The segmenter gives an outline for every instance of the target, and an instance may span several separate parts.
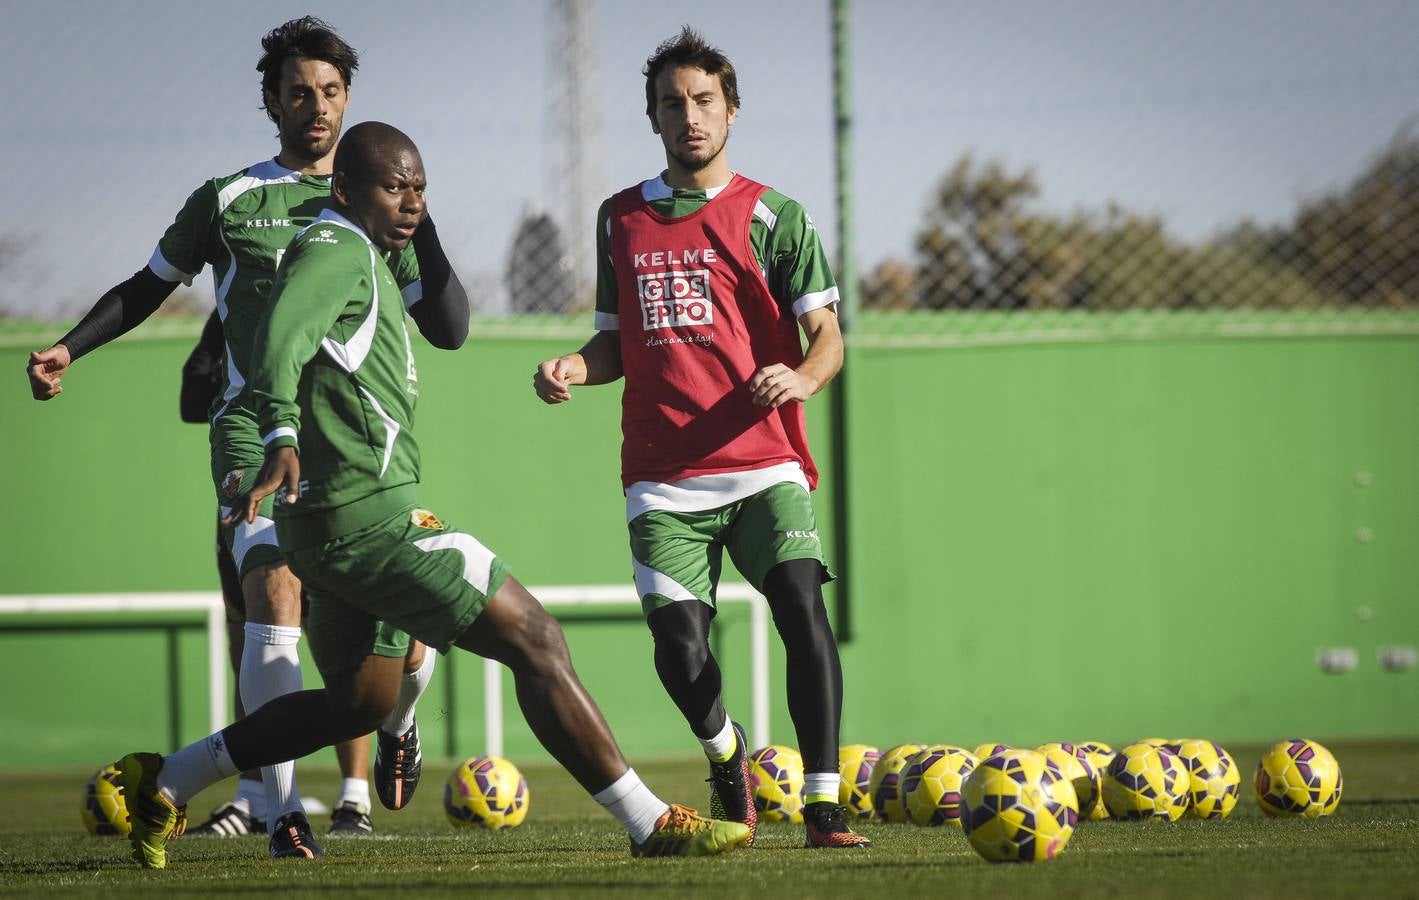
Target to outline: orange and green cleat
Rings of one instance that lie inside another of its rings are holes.
[[[696,810],[676,804],[672,804],[657,822],[655,830],[645,841],[638,844],[632,842],[631,850],[633,857],[678,856],[708,856],[724,853],[747,843],[751,837],[750,829],[742,823],[716,820],[699,816]]]
[[[121,776],[126,806],[131,826],[129,837],[132,848],[132,858],[144,868],[161,869],[166,867],[166,842],[182,835],[186,828],[186,807],[176,808],[157,789],[157,776],[163,765],[163,757],[155,753],[131,753],[114,764]]]

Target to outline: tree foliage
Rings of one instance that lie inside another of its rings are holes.
[[[1349,185],[1303,203],[1289,222],[1266,228],[1247,221],[1197,245],[1172,237],[1159,217],[1139,215],[1114,204],[1065,216],[1038,210],[1039,182],[1031,169],[1013,172],[997,161],[979,164],[968,155],[953,165],[936,188],[924,224],[915,237],[912,263],[883,259],[861,283],[864,306],[888,309],[1087,309],[1098,310],[1236,308],[1283,309],[1328,306],[1419,307],[1419,139],[1402,131]]]

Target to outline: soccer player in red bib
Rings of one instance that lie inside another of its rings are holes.
[[[839,803],[838,745],[842,698],[842,669],[820,590],[828,578],[809,494],[819,478],[808,447],[803,404],[839,371],[843,344],[835,313],[838,291],[811,219],[798,203],[729,169],[725,146],[740,105],[735,69],[725,55],[688,27],[658,47],[645,65],[647,116],[666,149],[666,171],[604,202],[598,217],[597,332],[579,351],[541,363],[534,376],[534,390],[549,405],[568,401],[571,386],[605,384],[624,377],[622,468],[635,581],[653,638],[656,671],[709,757],[712,814],[756,826],[743,729],[723,709],[721,672],[707,642],[724,549],[744,577],[765,595],[786,649],[788,704],[804,762],[806,846],[832,848],[871,846],[846,826]]]

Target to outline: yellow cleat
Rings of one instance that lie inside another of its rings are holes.
[[[163,765],[163,757],[155,753],[131,753],[115,764],[121,775],[126,807],[131,827],[129,834],[133,859],[144,868],[161,869],[166,866],[166,843],[184,833],[187,824],[186,807],[176,808],[157,790],[157,776]]]
[[[632,843],[631,851],[634,857],[671,856],[709,856],[727,852],[750,841],[753,835],[749,827],[739,822],[722,821],[699,816],[696,810],[677,804],[671,804],[669,809],[657,822],[655,831],[641,844]]]

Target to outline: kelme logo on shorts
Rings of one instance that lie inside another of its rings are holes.
[[[221,490],[224,495],[228,497],[235,497],[239,491],[242,479],[244,476],[244,470],[240,469],[235,469],[228,472],[221,483]]]
[[[443,530],[445,525],[431,512],[425,509],[417,508],[411,511],[411,523],[417,527],[432,530]]]
[[[782,532],[785,538],[809,539],[815,541],[819,541],[819,536],[816,531],[802,530],[791,530]]]

